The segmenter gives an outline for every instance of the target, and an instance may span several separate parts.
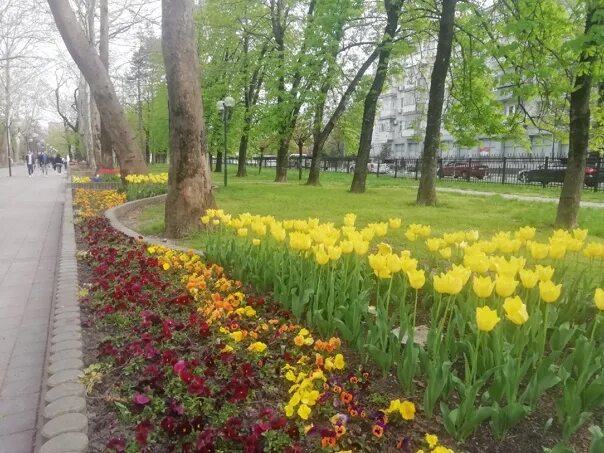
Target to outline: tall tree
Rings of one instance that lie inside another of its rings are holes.
[[[440,142],[440,132],[446,80],[449,67],[454,31],[455,11],[457,0],[443,0],[439,28],[435,61],[432,70],[424,144],[421,175],[417,196],[417,204],[435,206],[437,201],[435,182],[437,166],[437,153]]]
[[[146,174],[148,170],[140,150],[135,142],[126,120],[123,109],[118,100],[108,73],[95,49],[88,42],[67,0],[47,0],[59,31],[72,57],[86,78],[97,105],[99,112],[107,127],[110,134],[112,143],[116,144],[116,148],[122,179],[129,174]]]
[[[100,0],[99,7],[100,7],[99,36],[99,55],[106,70],[108,71],[109,67],[109,21],[108,0]],[[104,121],[101,120],[100,129],[100,154],[101,160],[100,165],[105,168],[113,168],[113,158],[112,145],[107,126]]]
[[[166,234],[171,237],[179,237],[199,227],[199,218],[207,209],[215,205],[207,159],[199,78],[199,67],[193,17],[193,0],[162,0],[162,47],[168,88],[170,119],[170,153],[169,186],[165,209]]]
[[[601,30],[604,26],[604,2],[600,0],[588,0],[586,4],[585,27],[581,43],[577,72],[574,83],[574,88],[570,96],[570,104],[569,121],[570,125],[568,162],[560,197],[555,222],[556,226],[569,229],[578,226],[577,220],[584,181],[584,170],[588,151],[590,122],[590,99],[595,61],[602,58],[601,48],[604,43]]]
[[[381,93],[385,83],[387,75],[390,57],[394,43],[398,28],[398,23],[402,10],[404,0],[384,0],[384,5],[386,12],[387,20],[383,35],[379,47],[378,63],[373,81],[365,99],[361,132],[356,160],[354,175],[350,190],[351,192],[360,193],[364,193],[367,174],[367,168],[373,131],[378,99]]]

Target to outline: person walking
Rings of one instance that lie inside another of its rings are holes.
[[[34,163],[35,159],[33,154],[31,150],[29,150],[26,157],[27,168],[29,177],[32,177],[32,175],[34,171]]]
[[[48,169],[49,157],[45,150],[43,150],[41,154],[41,166],[42,172],[47,178],[48,176]]]
[[[53,165],[56,172],[57,171],[60,175],[61,173],[61,172],[63,164],[61,156],[57,153],[53,161]]]

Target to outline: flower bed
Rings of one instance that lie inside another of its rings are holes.
[[[219,210],[211,210],[201,220],[207,229],[207,257],[223,265],[238,278],[248,278],[259,290],[270,291],[298,318],[325,335],[340,335],[385,373],[394,372],[407,395],[417,390],[416,382],[423,382],[421,392],[424,411],[429,415],[439,410],[448,433],[462,441],[488,423],[493,436],[499,440],[544,404],[553,406],[546,426],[556,426],[558,449],[577,443],[574,435],[590,421],[596,423],[604,407],[604,338],[600,312],[604,309],[604,245],[587,241],[587,230],[555,231],[547,240],[537,241],[535,228],[527,227],[481,239],[478,231],[456,231],[432,238],[430,226],[409,224],[405,232],[410,249],[397,252],[387,243],[388,230],[402,226],[399,218],[357,228],[355,214],[346,215],[343,227],[321,223],[319,219],[292,219],[280,221],[271,216],[256,216],[246,213],[235,218]],[[593,446],[603,443],[601,429],[595,425],[591,427]],[[420,262],[416,256],[429,257]]]
[[[255,294],[240,282],[227,277],[220,266],[203,262],[197,254],[176,252],[162,247],[151,247],[117,233],[103,218],[90,218],[81,224],[80,257],[84,259],[91,272],[89,289],[82,292],[82,303],[88,318],[84,326],[99,336],[98,357],[86,370],[85,381],[91,389],[99,380],[104,391],[101,396],[117,415],[106,427],[112,433],[105,446],[112,451],[322,451],[416,451],[421,448],[441,453],[452,451],[439,444],[437,436],[422,431],[426,423],[409,396],[405,398],[375,371],[361,364],[336,336],[321,337],[294,321],[292,313],[270,299]]]

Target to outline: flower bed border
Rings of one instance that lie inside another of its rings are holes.
[[[65,201],[62,219],[60,253],[58,257],[54,288],[52,325],[49,331],[42,389],[42,395],[39,405],[35,446],[35,451],[40,453],[85,452],[88,447],[88,420],[86,413],[85,388],[79,381],[84,365],[82,360],[83,354],[83,346],[81,334],[80,308],[77,294],[78,286],[78,276],[72,200],[72,186],[68,183],[65,190]]]

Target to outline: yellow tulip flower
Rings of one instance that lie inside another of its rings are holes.
[[[354,249],[354,245],[352,241],[348,240],[342,240],[339,245],[342,253],[345,254],[350,254]]]
[[[526,308],[526,306],[522,301],[518,295],[514,297],[509,297],[505,299],[503,306],[507,318],[515,324],[520,325],[524,324],[529,318]]]
[[[402,251],[400,257],[401,255],[401,265],[402,269],[404,272],[408,272],[416,270],[417,268],[418,261],[415,259],[410,257],[403,252],[407,252],[406,251]]]
[[[543,301],[547,303],[553,303],[557,301],[560,296],[562,284],[555,285],[551,280],[546,281],[541,281],[539,284],[539,288],[540,296]]]
[[[361,240],[358,240],[354,242],[354,250],[357,255],[361,256],[366,254],[369,248],[369,242]]]
[[[210,217],[206,215],[205,215],[201,217],[201,220],[202,224],[206,225],[209,224],[210,221]]]
[[[329,259],[332,261],[336,261],[340,258],[342,254],[342,250],[341,247],[337,246],[330,246],[328,247],[328,251]]]
[[[421,289],[425,284],[425,274],[424,270],[413,270],[406,272],[410,285],[414,289]]]
[[[555,259],[560,259],[564,257],[567,249],[566,244],[560,243],[554,243],[550,245],[549,256],[550,258]]]
[[[392,254],[390,254],[386,256],[386,260],[387,266],[390,272],[392,273],[396,273],[401,271],[402,267],[402,262],[398,255]]]
[[[450,246],[439,250],[440,255],[445,259],[449,259],[450,258],[452,254]]]
[[[344,216],[344,225],[347,226],[354,226],[357,217],[356,214],[352,213],[349,213]]]
[[[320,265],[324,265],[328,263],[330,259],[329,255],[322,247],[316,250],[315,251],[315,261]]]
[[[361,231],[361,236],[364,241],[370,241],[374,238],[375,234],[375,231],[371,228],[367,227],[362,230]]]
[[[489,259],[485,253],[479,252],[481,253],[475,253],[465,254],[464,259],[464,265],[468,267],[472,272],[479,273],[483,273],[488,271],[490,263]]]
[[[489,332],[493,330],[495,326],[499,323],[500,319],[497,315],[497,311],[491,309],[487,306],[482,307],[476,307],[476,322],[477,326],[480,331]]]
[[[543,244],[535,242],[532,242],[529,248],[530,253],[533,258],[539,260],[544,259],[548,256],[549,252],[549,247],[547,244]]]
[[[519,282],[513,278],[505,275],[497,275],[495,282],[495,290],[497,294],[501,297],[508,297],[512,295],[516,289]]]
[[[596,306],[600,311],[604,311],[604,290],[601,288],[596,288],[594,295],[594,301]]]
[[[417,238],[417,234],[414,232],[410,230],[408,230],[405,232],[405,236],[409,241],[414,242]]]
[[[237,231],[237,235],[240,237],[246,237],[248,232],[247,228],[239,228]]]
[[[252,244],[255,246],[259,246],[261,242],[261,240],[257,238],[255,238],[252,240]]]
[[[494,288],[495,284],[489,276],[483,277],[475,276],[473,280],[473,290],[476,295],[481,298],[486,298],[490,297]]]
[[[534,288],[537,283],[539,279],[537,272],[527,269],[523,269],[519,271],[519,276],[523,286],[528,289]]]
[[[433,278],[433,284],[435,291],[441,294],[446,294],[455,295],[459,293],[463,287],[463,283],[461,279],[449,272],[445,274],[442,273],[438,276],[435,275]]]
[[[548,266],[536,265],[535,270],[541,282],[550,281],[553,276],[555,269],[550,266]]]
[[[392,254],[392,248],[389,244],[382,242],[381,241],[378,245],[378,253],[382,255],[387,255]]]
[[[573,237],[578,240],[583,241],[587,238],[588,232],[588,230],[586,229],[581,229],[577,228],[573,230],[572,231]]]
[[[390,218],[388,221],[389,228],[396,229],[400,228],[402,222],[400,218]]]

